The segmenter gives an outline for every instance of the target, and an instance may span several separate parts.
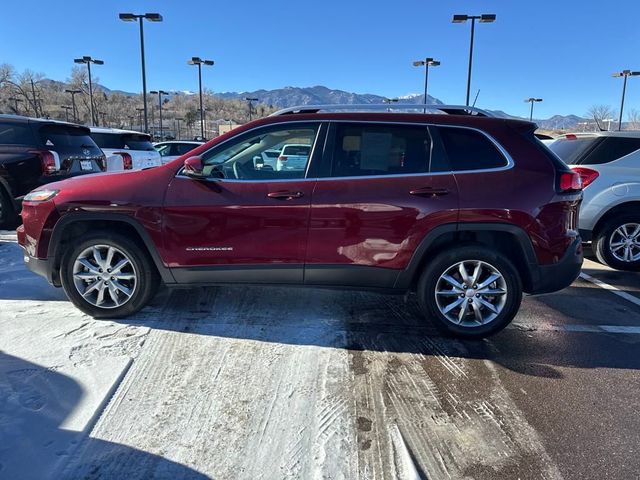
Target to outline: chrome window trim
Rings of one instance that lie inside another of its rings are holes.
[[[291,119],[290,121],[273,123],[252,128],[242,133],[243,134],[276,125],[282,125],[306,123],[315,123],[320,124],[325,123],[329,126],[333,123],[342,123],[388,125],[404,125],[429,127],[456,128],[471,130],[478,132],[487,138],[498,150],[503,156],[507,162],[505,166],[487,169],[467,170],[453,170],[438,172],[404,173],[380,175],[370,175],[339,177],[322,177],[308,178],[307,175],[311,162],[308,163],[305,177],[297,179],[270,179],[262,180],[222,179],[204,178],[199,181],[205,181],[239,183],[270,183],[338,180],[388,178],[449,175],[502,172],[513,168],[515,163],[512,157],[497,140],[483,130],[474,127],[426,122],[410,122],[366,121],[341,119],[323,120],[299,120]],[[214,148],[221,146],[235,138],[231,137],[213,147],[202,154],[204,155]],[[180,168],[174,177],[191,179],[192,178],[181,174],[183,167]],[[317,133],[312,150],[311,159],[315,153],[318,141]]]

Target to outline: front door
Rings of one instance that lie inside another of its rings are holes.
[[[406,268],[418,246],[430,230],[439,225],[448,223],[455,225],[458,213],[458,199],[456,182],[451,172],[430,173],[449,169],[432,163],[445,161],[437,143],[432,142],[428,126],[416,124],[390,124],[335,122],[330,126],[327,151],[331,160],[323,159],[323,178],[319,178],[313,196],[305,276],[305,284],[353,285],[392,288],[401,270]]]
[[[263,127],[249,131],[216,146],[202,155],[207,179],[197,180],[178,174],[168,187],[164,207],[164,235],[166,258],[178,283],[301,283],[302,279],[311,197],[315,180],[308,177],[314,150],[320,130],[320,124],[299,122]],[[288,169],[278,169],[264,161],[265,153],[282,152],[289,145],[307,145],[309,152],[305,162]]]

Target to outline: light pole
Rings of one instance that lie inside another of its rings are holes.
[[[199,94],[199,98],[201,117],[201,137],[204,138],[204,112],[203,101],[202,82],[202,78],[201,69],[202,65],[213,66],[215,62],[212,60],[204,60],[199,57],[192,57],[192,59],[188,61],[189,65],[198,65]]]
[[[69,122],[69,110],[73,108],[72,107],[67,105],[62,105],[61,108],[65,110],[65,113],[66,121]]]
[[[133,115],[128,115],[127,118],[129,119],[130,123],[130,129],[133,130],[133,123],[135,116]]]
[[[77,107],[76,109],[75,95],[79,93],[82,93],[82,90],[78,89],[65,89],[65,92],[71,94],[72,100],[73,114],[74,122],[78,123]]]
[[[383,101],[383,103],[391,104],[392,103],[396,103],[400,100],[397,98],[384,98]],[[390,112],[390,107],[388,107],[386,112]]]
[[[248,102],[249,116],[249,123],[252,119],[252,111],[253,107],[252,106],[252,102],[256,102],[260,100],[258,98],[246,97],[245,96],[245,100]]]
[[[141,53],[142,76],[143,90],[144,120],[145,133],[148,133],[148,119],[147,108],[146,85],[145,55],[144,50],[144,39],[143,20],[145,19],[152,22],[162,22],[163,18],[159,13],[134,14],[130,13],[119,13],[119,19],[128,22],[139,22]]]
[[[159,120],[160,140],[164,139],[163,138],[162,117],[162,95],[168,95],[169,93],[165,91],[161,90],[155,91],[156,90],[148,92],[154,95],[156,94],[158,95],[159,115]]]
[[[532,97],[527,99],[526,99],[523,101],[530,103],[531,103],[530,112],[530,116],[529,120],[532,121],[534,103],[538,102],[542,102],[544,100],[541,98],[536,98]]]
[[[622,70],[624,71],[614,73],[612,76],[615,77],[624,77],[623,87],[622,94],[620,111],[619,118],[619,122],[618,131],[620,131],[622,122],[624,105],[626,90],[627,78],[633,76],[640,76],[640,71]]]
[[[92,125],[96,125],[96,117],[94,113],[93,93],[92,86],[91,67],[89,66],[93,63],[97,65],[103,65],[105,61],[94,59],[90,56],[83,56],[82,58],[78,58],[74,59],[74,63],[79,64],[86,64],[88,71],[88,79],[90,98],[90,103],[91,121]]]
[[[23,100],[16,97],[10,97],[6,100],[13,101],[15,105],[14,109],[16,115],[19,115],[19,112],[18,103],[23,101]]]
[[[466,99],[466,105],[469,106],[471,80],[472,64],[474,42],[475,20],[479,20],[480,23],[493,23],[496,19],[496,14],[483,14],[479,15],[454,15],[451,23],[463,23],[471,19],[471,31],[469,57],[468,72]]]
[[[136,108],[136,111],[138,112],[139,122],[139,126],[141,130],[143,127],[142,117],[142,113],[144,110],[144,108]]]
[[[413,63],[414,66],[419,67],[424,66],[425,68],[424,96],[424,106],[423,113],[426,113],[427,98],[428,84],[428,75],[430,66],[435,67],[440,65],[440,61],[435,60],[430,57],[428,57],[423,60],[415,61]]]
[[[176,140],[180,140],[180,132],[181,134],[180,127],[180,121],[184,120],[184,119],[179,117],[175,117],[175,121],[177,122],[176,135]]]

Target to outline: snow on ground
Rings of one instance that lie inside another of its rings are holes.
[[[386,297],[369,293],[286,288],[237,287],[162,291],[150,306],[136,316],[118,321],[94,320],[80,313],[65,299],[64,294],[23,268],[20,250],[10,237],[0,236],[0,478],[192,478],[247,479],[314,478],[353,479],[462,478],[488,472],[517,477],[557,478],[559,474],[537,435],[503,387],[494,367],[460,342],[439,338],[415,311],[415,306],[397,297]]]

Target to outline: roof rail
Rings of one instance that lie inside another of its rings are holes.
[[[285,108],[275,112],[270,116],[276,116],[288,114],[317,113],[323,111],[367,111],[371,110],[376,111],[388,111],[395,112],[399,110],[412,110],[416,113],[421,113],[425,110],[436,111],[447,114],[458,115],[471,115],[489,117],[496,117],[493,113],[475,107],[460,105],[428,104],[385,104],[344,104],[322,105],[304,105]]]

